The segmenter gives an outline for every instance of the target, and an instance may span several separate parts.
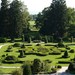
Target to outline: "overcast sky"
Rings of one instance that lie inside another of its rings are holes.
[[[51,2],[53,1],[51,0],[20,0],[26,4],[24,5],[27,5],[28,10],[30,14],[38,14],[36,13],[40,12],[46,7],[50,6]],[[75,0],[66,0],[67,6],[70,7],[75,8]],[[8,0],[10,1],[12,0]]]
[[[38,14],[36,13],[40,12],[46,7],[50,6],[50,5],[52,1],[53,0],[20,0],[23,1],[27,6],[28,10],[30,13],[31,14]],[[75,0],[66,0],[67,6],[70,7],[75,8]]]

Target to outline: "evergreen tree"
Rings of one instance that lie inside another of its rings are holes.
[[[1,0],[1,6],[0,19],[0,36],[3,37],[10,35],[8,33],[9,21],[9,15],[8,17],[9,13],[8,12],[9,8],[8,7],[9,5],[7,0]]]
[[[43,12],[45,17],[44,21],[44,25],[41,27],[40,32],[41,33],[45,35],[51,35],[58,38],[61,37],[63,37],[65,32],[66,32],[66,27],[67,23],[66,25],[67,21],[67,18],[66,20],[67,16],[66,18],[67,9],[65,0],[53,0],[51,6],[48,8]],[[45,12],[46,10],[47,12],[48,13]],[[47,17],[46,18],[46,16],[47,16]]]
[[[29,28],[28,27],[29,14],[27,10],[27,8],[22,2],[17,0],[13,0],[13,1],[10,5],[10,12],[9,10],[10,14],[10,29],[9,27],[10,31],[9,29],[10,33],[10,37],[13,41],[15,37],[19,37],[23,35],[24,28],[25,29]]]

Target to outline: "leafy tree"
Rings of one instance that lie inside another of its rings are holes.
[[[66,16],[67,12],[67,9],[65,0],[53,0],[51,6],[44,10],[48,12],[46,13],[47,12],[43,12],[44,14],[44,18],[45,16],[44,21],[44,25],[41,27],[40,32],[41,33],[45,35],[51,35],[58,38],[61,37],[63,37],[65,32],[66,32],[66,27],[67,23],[66,25],[67,21],[67,14]],[[46,18],[46,16],[47,16],[47,17]]]
[[[9,22],[9,15],[8,17],[9,13],[8,12],[9,8],[8,7],[9,5],[7,0],[1,0],[1,4],[0,17],[0,36],[3,37],[8,36],[8,32]]]
[[[71,36],[75,37],[75,33],[74,35],[75,31],[75,9],[71,8],[67,8],[67,14],[68,24],[67,22],[68,26],[67,28],[68,30],[68,36],[71,37]]]
[[[24,28],[25,29],[29,28],[28,27],[29,14],[27,10],[27,8],[22,2],[17,0],[13,0],[13,1],[10,5],[10,11],[9,9],[10,15],[10,29],[9,27],[10,31],[10,37],[13,41],[15,37],[19,37],[23,35]]]

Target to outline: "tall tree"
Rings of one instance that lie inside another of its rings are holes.
[[[46,13],[47,16],[44,21],[44,25],[41,27],[40,32],[41,33],[45,35],[53,35],[55,37],[60,38],[58,37],[63,37],[66,29],[66,24],[67,22],[66,17],[67,9],[65,0],[53,0],[51,5],[47,10],[48,13]]]
[[[0,36],[4,37],[7,36],[8,36],[8,29],[7,29],[9,25],[9,21],[8,12],[8,7],[9,5],[7,0],[1,0],[1,6],[0,19]]]
[[[10,37],[12,40],[16,37],[20,37],[22,35],[23,31],[23,29],[27,28],[26,29],[28,28],[28,24],[29,14],[27,10],[27,8],[22,2],[17,0],[13,0],[13,1],[10,5],[10,12],[9,10],[10,14],[10,29],[9,27],[10,31],[9,29],[10,33]]]
[[[71,36],[75,37],[75,9],[73,8],[68,8],[67,10],[67,14],[68,18],[67,16],[68,20],[68,24],[67,22],[68,26],[68,28],[67,26],[68,30],[68,34],[71,38]]]

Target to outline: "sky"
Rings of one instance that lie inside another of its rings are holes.
[[[40,12],[46,7],[50,6],[50,5],[52,1],[53,0],[20,0],[26,4],[24,5],[27,5],[28,10],[30,14],[38,14]],[[68,7],[70,7],[75,8],[75,0],[66,0],[66,3]]]
[[[30,14],[38,14],[40,12],[46,7],[50,6],[50,5],[52,1],[53,0],[22,0],[20,1],[24,2],[25,5],[27,5],[28,10]],[[75,8],[75,0],[66,0],[66,3],[68,7],[70,7]],[[13,0],[8,0],[11,1]]]

